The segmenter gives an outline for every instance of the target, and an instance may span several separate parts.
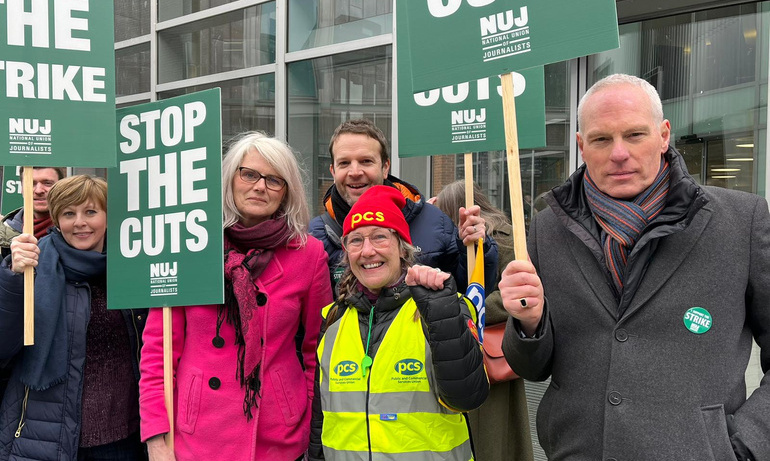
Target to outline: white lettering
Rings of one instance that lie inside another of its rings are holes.
[[[120,148],[122,153],[129,154],[136,152],[140,148],[141,142],[141,137],[140,133],[132,128],[140,123],[139,117],[134,114],[129,114],[120,120],[120,135],[124,137],[128,142],[123,141],[119,143]]]
[[[523,27],[527,25],[528,21],[528,14],[527,7],[524,6],[519,9],[519,15],[515,17],[513,9],[480,18],[480,27],[482,37],[508,31],[516,27]]]
[[[447,0],[446,5],[444,0],[427,0],[427,4],[430,14],[435,17],[440,18],[452,15],[458,10],[463,0]],[[494,2],[494,0],[467,0],[468,5],[474,7],[480,7],[485,6]]]
[[[206,180],[206,171],[205,167],[197,168],[194,167],[195,162],[205,160],[207,156],[206,148],[202,147],[197,149],[186,150],[181,152],[181,176],[183,179],[181,185],[181,203],[186,204],[204,202],[208,201],[207,189],[194,189],[195,182]]]
[[[25,26],[31,26],[32,47],[45,48],[49,48],[48,5],[48,0],[31,0],[31,11],[25,11],[25,0],[8,0],[7,7],[7,44],[14,46],[26,46],[25,39]]]
[[[106,102],[106,94],[96,92],[105,89],[105,83],[104,78],[106,74],[105,68],[73,66],[68,66],[57,64],[38,63],[34,66],[26,62],[8,61],[0,61],[0,71],[5,70],[6,74],[6,96],[10,98],[66,100],[93,102]],[[83,95],[78,92],[76,83],[82,83]]]
[[[470,83],[467,82],[456,85],[456,92],[454,85],[445,87],[442,88],[442,97],[446,102],[451,104],[463,102],[467,97],[469,93],[469,84]]]
[[[84,18],[72,18],[72,11],[82,11],[89,12],[89,7],[88,0],[55,0],[54,5],[55,27],[54,26],[55,48],[80,51],[91,51],[90,39],[78,38],[72,36],[72,30],[88,31],[88,20]]]
[[[184,242],[186,249],[191,252],[198,252],[204,250],[208,244],[208,234],[205,228],[198,223],[207,221],[206,211],[196,208],[188,213],[178,212],[138,218],[132,217],[126,219],[121,223],[120,232],[120,242],[121,254],[127,258],[133,258],[143,252],[148,256],[157,256],[164,251],[166,244],[166,227],[168,227],[170,247],[168,251],[173,254],[181,252],[181,242]],[[157,270],[160,275],[165,275],[158,266],[155,270],[151,264],[151,276]],[[189,238],[182,239],[183,224],[186,234]]]

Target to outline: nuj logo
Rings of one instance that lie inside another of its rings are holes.
[[[11,118],[9,121],[9,134],[23,134],[36,135],[34,134],[49,135],[51,132],[51,121],[49,120],[28,119],[18,118]]]
[[[164,262],[162,263],[152,263],[150,266],[150,278],[167,277],[175,277],[177,274],[177,262]]]
[[[452,125],[456,125],[476,123],[481,123],[485,122],[486,118],[486,108],[480,108],[479,110],[473,109],[462,110],[452,111],[451,117],[452,121]]]
[[[518,16],[516,16],[513,10],[510,10],[494,14],[487,17],[480,18],[481,33],[482,37],[499,33],[509,31],[515,27],[525,27],[528,22],[528,16],[527,7],[525,6],[520,8]]]

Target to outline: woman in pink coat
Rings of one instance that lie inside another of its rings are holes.
[[[224,233],[225,239],[225,304],[173,308],[174,420],[174,452],[168,449],[164,439],[169,427],[163,391],[162,309],[151,309],[145,329],[141,363],[140,397],[141,437],[147,443],[151,460],[291,461],[303,458],[308,445],[316,363],[315,352],[321,320],[320,309],[332,301],[326,254],[321,243],[306,232],[309,215],[300,171],[293,153],[285,143],[260,133],[246,133],[232,145],[223,160]]]

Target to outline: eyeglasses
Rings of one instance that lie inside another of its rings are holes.
[[[285,180],[277,176],[271,175],[264,175],[252,169],[245,167],[238,167],[240,179],[248,183],[253,184],[258,183],[261,179],[265,179],[265,186],[269,189],[275,191],[281,191],[287,184]]]
[[[377,229],[367,236],[365,236],[359,233],[353,233],[349,234],[343,238],[343,248],[350,253],[359,253],[363,248],[364,243],[367,238],[374,248],[384,249],[388,247],[392,241],[391,237],[395,231],[391,229]]]

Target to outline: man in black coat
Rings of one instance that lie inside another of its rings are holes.
[[[549,460],[770,460],[770,255],[770,216],[766,199],[753,194],[700,185],[688,173],[682,156],[669,144],[671,130],[656,89],[642,79],[617,73],[596,83],[582,99],[578,109],[579,132],[576,137],[585,165],[545,197],[550,206],[534,217],[527,244],[531,261],[513,261],[505,270],[499,285],[504,306],[510,314],[502,348],[513,370],[528,380],[552,379],[539,408],[537,421],[539,440]],[[752,351],[752,337],[760,347],[764,382],[746,398],[745,371]]]

